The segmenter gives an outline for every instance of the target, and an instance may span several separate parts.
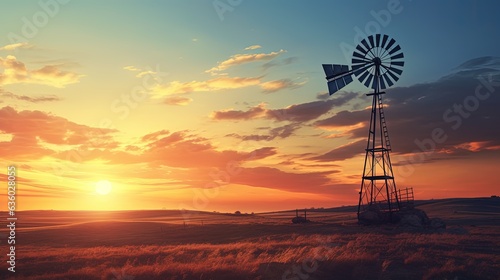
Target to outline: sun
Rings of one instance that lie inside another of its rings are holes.
[[[106,195],[110,193],[112,188],[112,183],[106,180],[101,180],[96,183],[96,192],[101,195]]]

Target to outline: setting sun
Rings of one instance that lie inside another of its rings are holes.
[[[112,189],[112,183],[106,180],[101,180],[96,183],[96,192],[101,195],[106,195],[110,193]]]

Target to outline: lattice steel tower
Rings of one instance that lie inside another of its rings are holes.
[[[325,72],[330,96],[352,81],[353,74],[367,87],[374,90],[366,96],[372,96],[372,103],[368,139],[365,151],[365,158],[358,203],[358,218],[363,211],[372,210],[391,213],[399,210],[400,206],[390,156],[391,147],[382,98],[383,90],[393,85],[402,73],[403,61],[404,56],[399,45],[394,40],[386,35],[376,34],[362,40],[353,53],[351,71],[347,65],[329,64],[322,64]]]

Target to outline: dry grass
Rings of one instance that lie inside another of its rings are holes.
[[[25,218],[34,228],[19,232],[19,245],[16,252],[17,261],[15,278],[3,268],[0,272],[0,279],[119,279],[123,280],[158,279],[455,279],[500,279],[500,252],[499,225],[489,225],[489,220],[483,224],[475,218],[474,225],[468,224],[450,229],[442,234],[422,231],[410,231],[392,226],[380,227],[362,227],[356,225],[344,215],[321,213],[321,217],[331,222],[305,225],[291,225],[277,221],[271,221],[265,215],[255,218],[210,215],[202,217],[205,221],[204,225],[193,225],[167,224],[160,221],[137,221],[137,216],[127,222],[110,217],[109,222],[77,223],[60,227],[46,227],[36,224],[42,217],[31,220]],[[334,223],[342,215],[342,223]],[[217,217],[211,224],[209,217]]]

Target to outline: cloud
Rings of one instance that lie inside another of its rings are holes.
[[[140,69],[134,66],[126,66],[122,68],[125,70],[132,71],[134,72],[135,71],[140,71]]]
[[[309,158],[311,160],[326,162],[340,161],[351,158],[357,155],[365,153],[364,148],[365,150],[367,144],[365,139],[361,140],[358,140],[336,148],[324,154],[317,156]]]
[[[270,60],[286,52],[286,50],[282,50],[275,52],[268,53],[250,54],[236,54],[232,56],[228,59],[221,62],[216,66],[210,69],[205,71],[207,73],[216,74],[221,71],[229,68],[233,66],[239,65],[252,62]]]
[[[3,97],[34,103],[49,102],[58,101],[63,100],[59,97],[54,95],[47,95],[43,96],[33,97],[22,95],[17,95],[13,93],[9,92],[3,92],[0,88],[0,96]]]
[[[209,168],[213,167],[222,168],[226,168],[227,164],[233,163],[258,160],[272,156],[277,153],[276,149],[272,147],[262,147],[249,152],[243,152],[232,150],[220,150],[212,145],[207,138],[192,134],[188,131],[183,131],[171,132],[164,130],[146,135],[142,137],[142,142],[143,148],[142,153],[135,155],[124,153],[107,153],[103,151],[96,151],[95,158],[108,159],[112,163],[120,164],[135,163],[147,163],[152,166],[165,166],[185,168]]]
[[[227,136],[234,137],[240,139],[244,141],[271,141],[277,138],[281,138],[282,139],[287,138],[293,136],[295,131],[301,127],[300,125],[293,123],[295,124],[290,124],[274,128],[269,129],[268,135],[257,134],[241,135],[234,133],[226,135]]]
[[[246,50],[253,50],[262,48],[262,46],[260,45],[253,45],[249,46],[243,49]]]
[[[261,66],[266,70],[267,70],[272,67],[281,66],[285,66],[293,63],[297,61],[299,59],[296,57],[289,57],[284,59],[283,59],[280,61],[273,60],[265,63]]]
[[[153,96],[159,97],[178,94],[182,94],[194,92],[198,92],[215,91],[229,89],[237,89],[260,84],[260,77],[219,77],[205,81],[195,81],[187,82],[173,81],[166,85],[158,85],[152,89]]]
[[[164,101],[165,104],[170,105],[185,106],[192,102],[193,100],[193,99],[185,97],[179,96],[170,96],[172,97],[167,97]]]
[[[83,76],[73,72],[61,70],[58,65],[48,65],[36,70],[30,70],[26,68],[25,64],[20,61],[19,62],[15,56],[8,55],[5,59],[0,57],[0,67],[4,68],[3,73],[0,73],[0,85],[14,84],[19,83],[25,83],[40,84],[62,88],[69,84],[78,83]]]
[[[73,145],[81,147],[104,148],[116,145],[111,135],[117,131],[109,129],[91,127],[74,123],[64,118],[56,116],[40,111],[18,111],[11,107],[4,107],[0,109],[0,133],[12,136],[11,141],[4,141],[0,142],[0,155],[6,158],[13,159],[19,157],[28,157],[32,159],[44,156],[53,155],[57,152],[52,147],[63,145]]]
[[[280,79],[282,80],[277,80],[265,82],[260,85],[264,92],[266,93],[270,93],[278,91],[284,89],[295,89],[304,85],[307,82],[300,82],[298,83],[293,81],[289,79]]]
[[[338,171],[318,172],[296,173],[286,172],[276,168],[268,167],[256,167],[254,168],[243,168],[239,174],[233,178],[231,178],[231,183],[246,185],[250,186],[267,188],[293,192],[313,193],[324,192],[333,183],[333,180],[329,178],[330,175],[338,173]]]
[[[252,107],[247,111],[228,109],[217,111],[212,112],[210,118],[218,120],[247,120],[261,117],[265,116],[267,110],[264,103],[262,103],[254,107]]]
[[[148,71],[142,71],[135,76],[138,78],[140,78],[146,75],[154,75],[158,74],[156,72],[151,70],[146,70]]]
[[[387,94],[383,95],[384,101],[387,106],[384,111],[391,141],[393,153],[404,155],[411,155],[417,153],[430,152],[428,161],[440,159],[450,159],[454,156],[471,156],[485,152],[491,153],[498,151],[494,147],[500,146],[500,130],[495,129],[500,121],[498,110],[500,106],[500,97],[497,93],[500,89],[500,58],[484,57],[467,61],[451,73],[433,82],[418,84],[407,87],[397,87],[386,90]],[[361,110],[341,111],[329,118],[317,121],[315,125],[320,128],[331,130],[340,130],[347,137],[353,139],[366,138],[370,112],[366,108]],[[353,149],[350,153],[346,151],[344,155],[355,155],[358,147],[352,145],[343,147],[344,150]]]
[[[34,46],[26,42],[21,42],[23,43],[17,43],[6,45],[2,47],[0,47],[0,51],[5,50],[10,51],[18,49],[30,49],[34,47]]]
[[[316,119],[326,113],[335,106],[341,106],[354,98],[352,95],[340,95],[336,98],[324,101],[323,100],[291,105],[281,109],[267,109],[265,104],[263,103],[256,106],[252,107],[245,111],[241,110],[228,109],[212,112],[211,118],[217,120],[247,120],[255,118],[263,118],[278,121],[304,122]]]

